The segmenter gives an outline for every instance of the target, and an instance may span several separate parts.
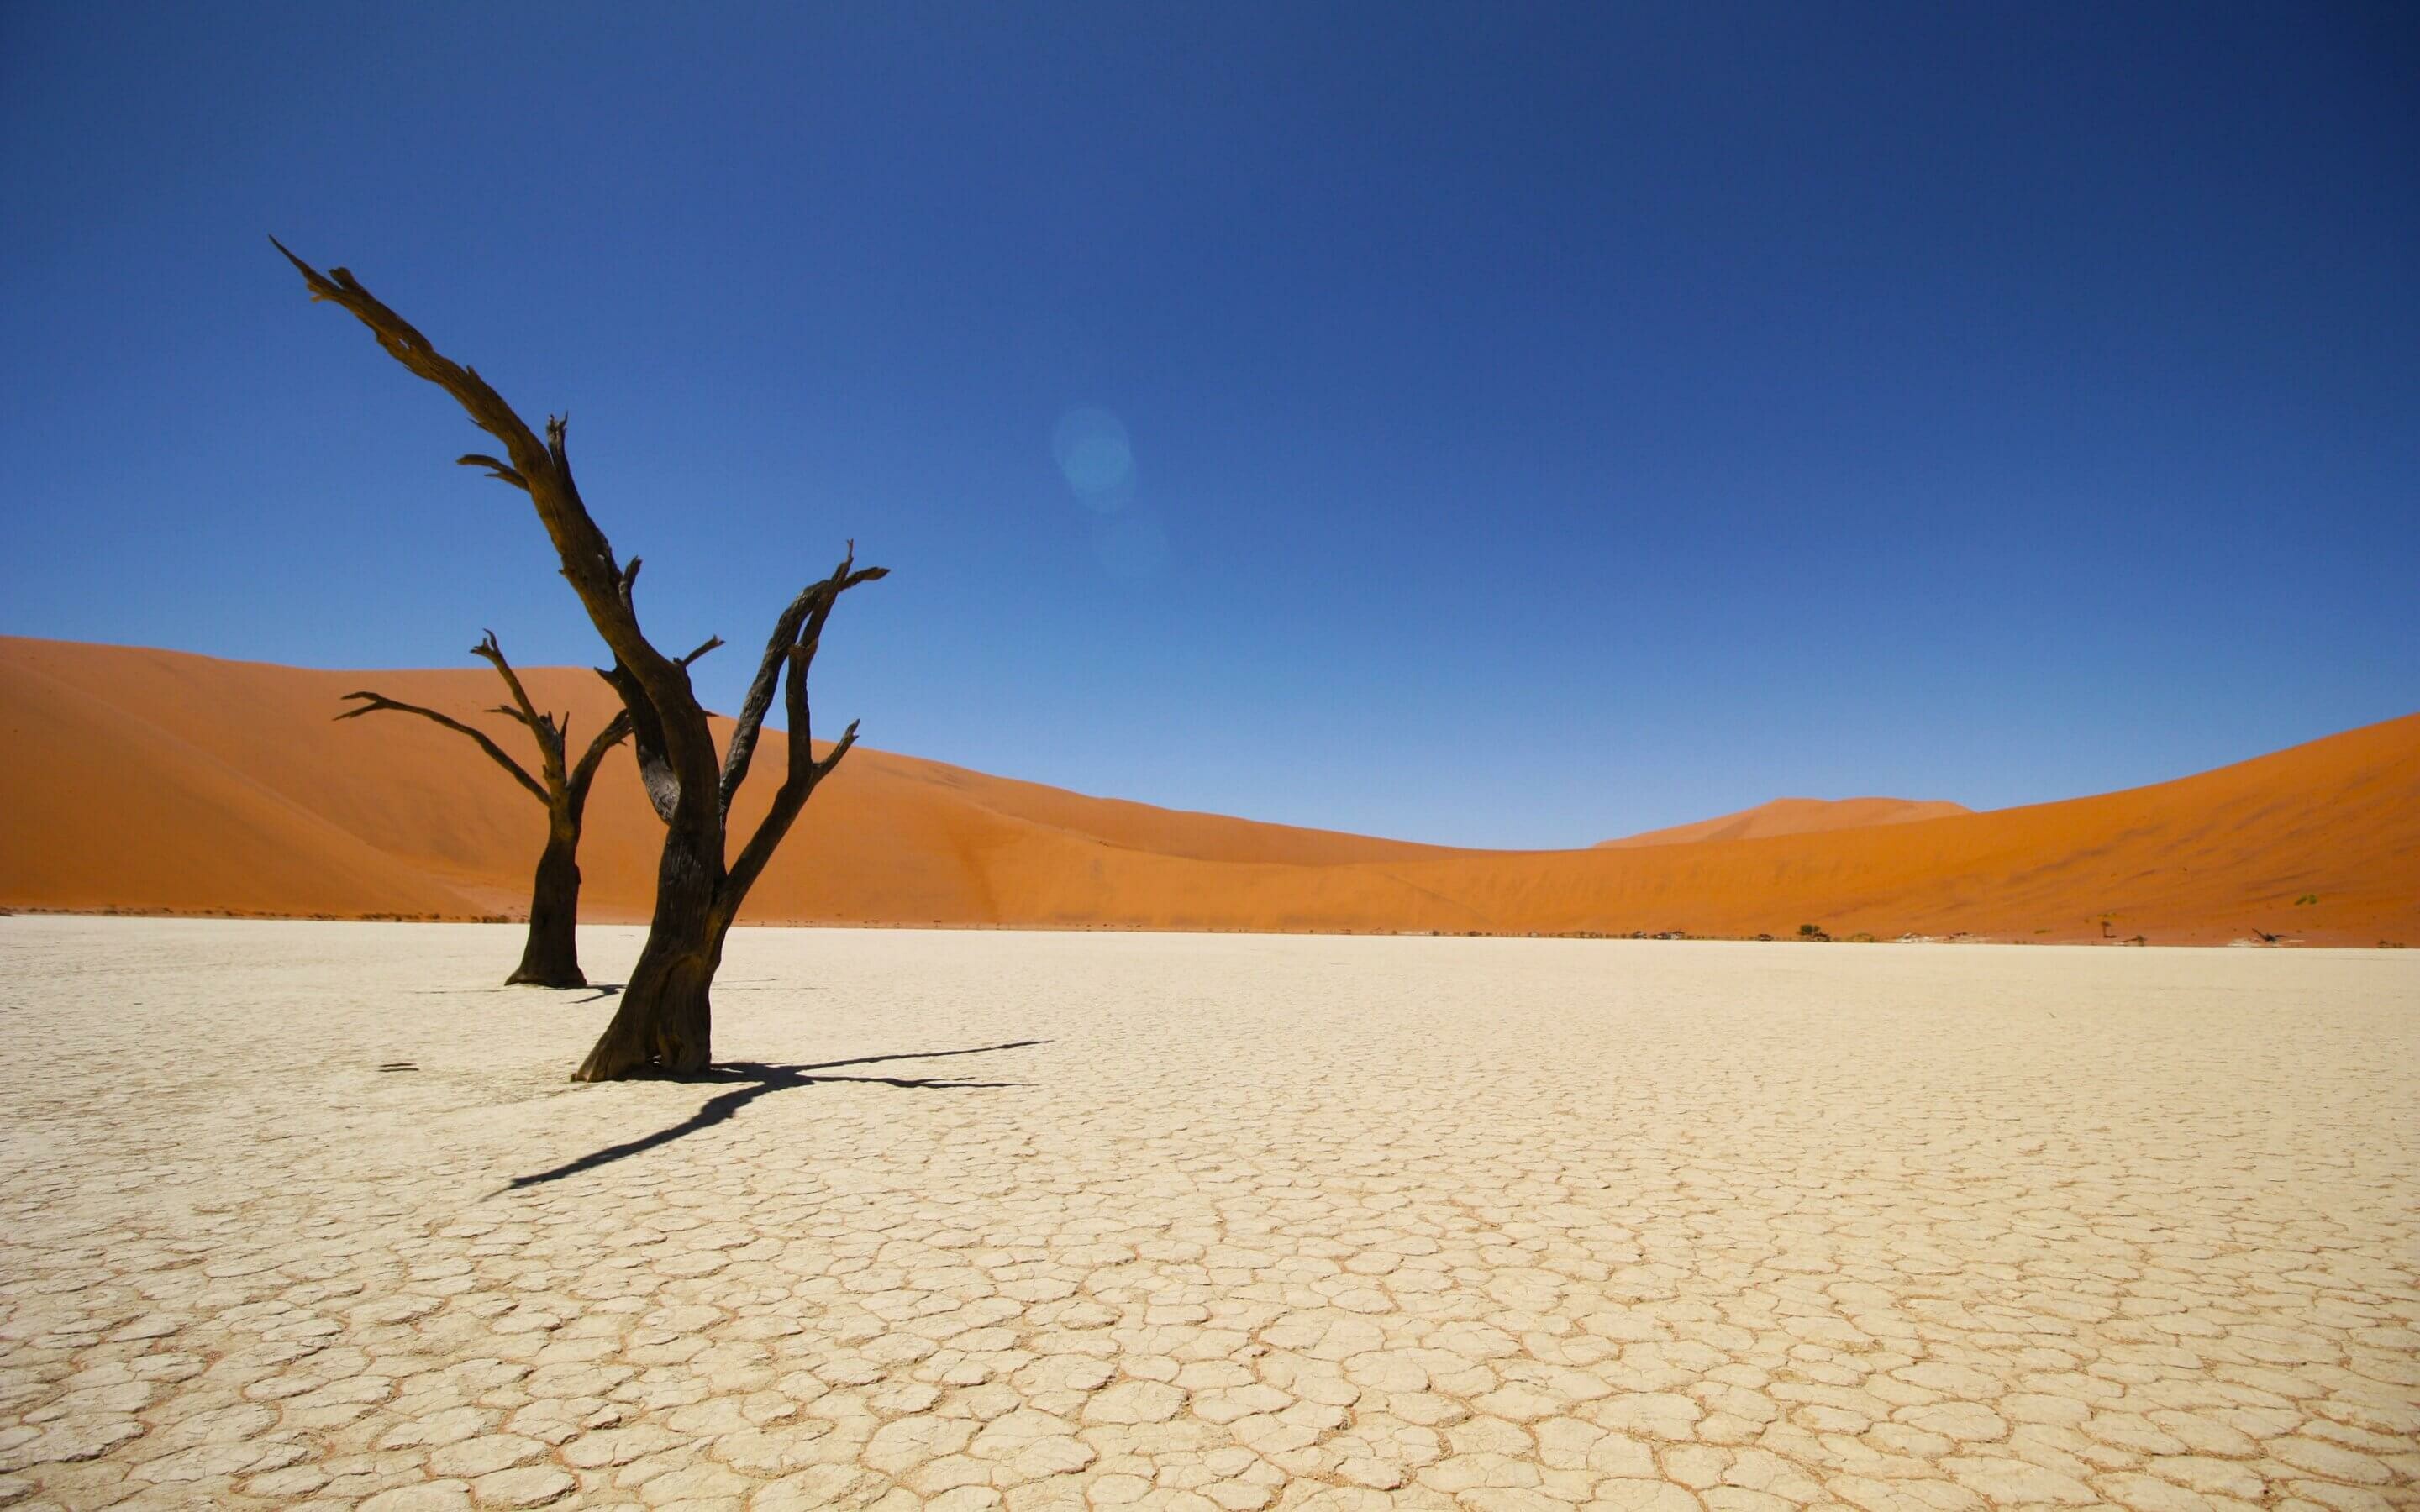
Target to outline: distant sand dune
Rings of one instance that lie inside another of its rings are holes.
[[[818,796],[749,902],[750,920],[1202,929],[1783,934],[1808,921],[1833,932],[2216,943],[2263,930],[2317,943],[2420,942],[2420,717],[2414,715],[2154,787],[1988,813],[1957,811],[1788,833],[1752,824],[1738,836],[1557,852],[1475,852],[1311,830],[1095,798],[861,747]],[[155,651],[0,637],[0,763],[13,789],[0,810],[0,903],[21,906],[287,914],[476,916],[520,908],[543,830],[538,806],[458,737],[402,716],[333,723],[343,692],[365,686],[458,712],[495,702],[487,669],[369,673],[301,670]],[[659,834],[622,752],[599,779],[582,857],[587,918],[644,918]],[[541,706],[571,712],[575,744],[611,714],[610,693],[584,669],[535,669],[525,675]],[[783,737],[768,733],[759,769],[779,769]],[[520,731],[489,716],[497,738],[518,750]],[[763,782],[740,815],[751,823],[771,789]],[[1707,822],[1721,828],[1781,806]]]
[[[1597,849],[1617,849],[1729,840],[1757,839],[1916,821],[1971,813],[1965,806],[1950,801],[1869,797],[1834,800],[1785,797],[1733,813],[1598,842]]]

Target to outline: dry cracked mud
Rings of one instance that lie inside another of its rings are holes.
[[[1695,1512],[2119,1505],[2146,1512],[2355,1512],[2420,1501],[2420,954],[742,930],[719,988],[715,1078],[575,1088],[563,1080],[613,1006],[607,995],[497,988],[520,947],[510,928],[1,918],[0,1505],[287,1507],[395,1512],[475,1507],[1449,1507]],[[610,983],[636,951],[634,930],[586,932],[591,974]]]

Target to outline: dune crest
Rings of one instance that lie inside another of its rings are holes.
[[[1886,797],[1863,797],[1831,800],[1783,796],[1748,809],[1703,820],[1598,841],[1595,849],[1619,849],[1718,841],[1755,839],[1912,822],[1973,813],[1966,806],[1945,800],[1915,800]]]
[[[749,901],[746,921],[1297,931],[1785,934],[1810,921],[1838,935],[1967,934],[2011,939],[2218,943],[2264,932],[2317,944],[2420,943],[2420,717],[2412,715],[2153,787],[1986,813],[1959,811],[1829,827],[1556,852],[1471,852],[1099,799],[861,746],[838,771]],[[374,732],[333,719],[366,674],[246,663],[160,651],[0,637],[0,762],[15,789],[0,813],[0,905],[283,915],[471,917],[518,913],[542,841],[542,812],[511,780],[444,731],[410,721]],[[598,777],[582,853],[584,918],[629,921],[646,917],[660,834],[623,749]],[[586,669],[530,669],[523,675],[541,708],[569,711],[577,742],[613,712],[610,691]],[[486,668],[376,673],[392,695],[459,712],[494,702]],[[785,737],[768,730],[758,761],[780,764]]]

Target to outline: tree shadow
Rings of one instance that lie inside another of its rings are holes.
[[[623,992],[626,984],[621,982],[597,982],[577,987],[552,987],[531,983],[506,983],[493,986],[425,989],[406,989],[410,994],[421,995],[461,996],[466,995],[520,994],[533,990],[558,993],[584,992],[590,995],[570,999],[574,1007],[613,996]]]
[[[610,1146],[542,1172],[512,1179],[505,1190],[514,1190],[557,1180],[653,1149],[728,1119],[751,1103],[770,1093],[826,1083],[857,1083],[887,1086],[906,1089],[954,1090],[1015,1088],[1029,1083],[938,1078],[816,1074],[840,1069],[892,1061],[950,1057],[994,1053],[1047,1043],[1044,1040],[1025,1040],[949,1051],[878,1055],[807,1065],[776,1064],[742,1061],[713,1067],[694,1076],[661,1078],[685,1083],[737,1083],[737,1088],[708,1099],[692,1116],[679,1123],[634,1140]]]

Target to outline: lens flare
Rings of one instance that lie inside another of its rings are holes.
[[[1060,418],[1052,432],[1052,450],[1055,460],[1078,501],[1100,514],[1115,513],[1132,500],[1136,470],[1130,439],[1123,423],[1106,409],[1086,406],[1070,409]]]

